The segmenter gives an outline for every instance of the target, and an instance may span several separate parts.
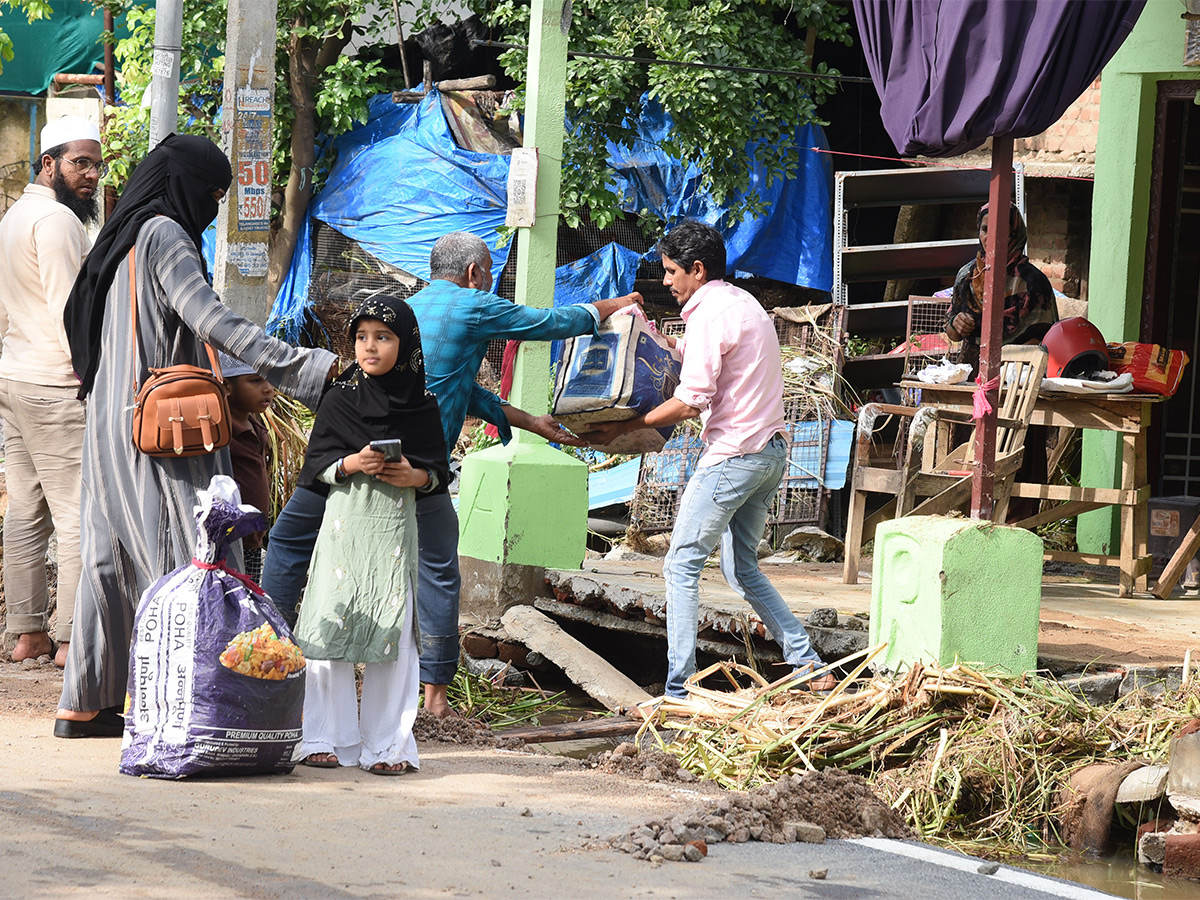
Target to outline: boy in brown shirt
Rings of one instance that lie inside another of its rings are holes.
[[[276,393],[273,386],[249,366],[221,352],[220,357],[222,371],[227,387],[232,435],[229,446],[234,478],[240,490],[242,502],[257,508],[268,516],[270,509],[270,492],[268,470],[270,447],[267,429],[259,418],[270,406]],[[243,537],[244,573],[257,584],[261,580],[264,531]]]

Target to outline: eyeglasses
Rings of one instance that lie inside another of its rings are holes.
[[[72,159],[68,159],[64,158],[64,161],[70,163],[76,171],[85,174],[95,170],[100,178],[104,178],[108,171],[108,166],[106,162],[102,161],[97,161],[84,157]]]

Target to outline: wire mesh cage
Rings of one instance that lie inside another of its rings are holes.
[[[961,344],[949,341],[944,332],[946,317],[952,301],[948,297],[910,296],[908,300],[908,309],[906,330],[904,380],[910,380],[930,362],[946,358],[953,362],[959,362]]]

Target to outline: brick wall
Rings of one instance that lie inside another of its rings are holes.
[[[1045,273],[1053,288],[1072,298],[1086,300],[1091,227],[1092,182],[1085,180],[1058,178],[1026,177],[1027,224],[1029,233],[1028,254],[1031,262]],[[950,207],[940,226],[940,235],[926,239],[970,237],[974,235],[977,207],[961,204]]]
[[[1015,141],[1014,152],[1018,158],[1050,158],[1059,157],[1067,159],[1093,161],[1095,153],[1098,132],[1100,101],[1100,81],[1098,77],[1068,108],[1061,118],[1040,135]]]
[[[1090,249],[1092,184],[1088,181],[1050,178],[1031,178],[1026,181],[1029,237],[1028,253],[1031,261],[1046,274],[1053,287],[1070,297],[1085,300]]]

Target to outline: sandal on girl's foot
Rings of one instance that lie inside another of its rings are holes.
[[[319,768],[337,768],[340,764],[338,759],[335,754],[329,753],[314,753],[307,756],[302,760],[302,764],[307,766]]]
[[[372,774],[384,776],[396,776],[406,774],[411,768],[410,764],[406,762],[402,762],[391,764],[380,762],[368,767],[367,771]]]

